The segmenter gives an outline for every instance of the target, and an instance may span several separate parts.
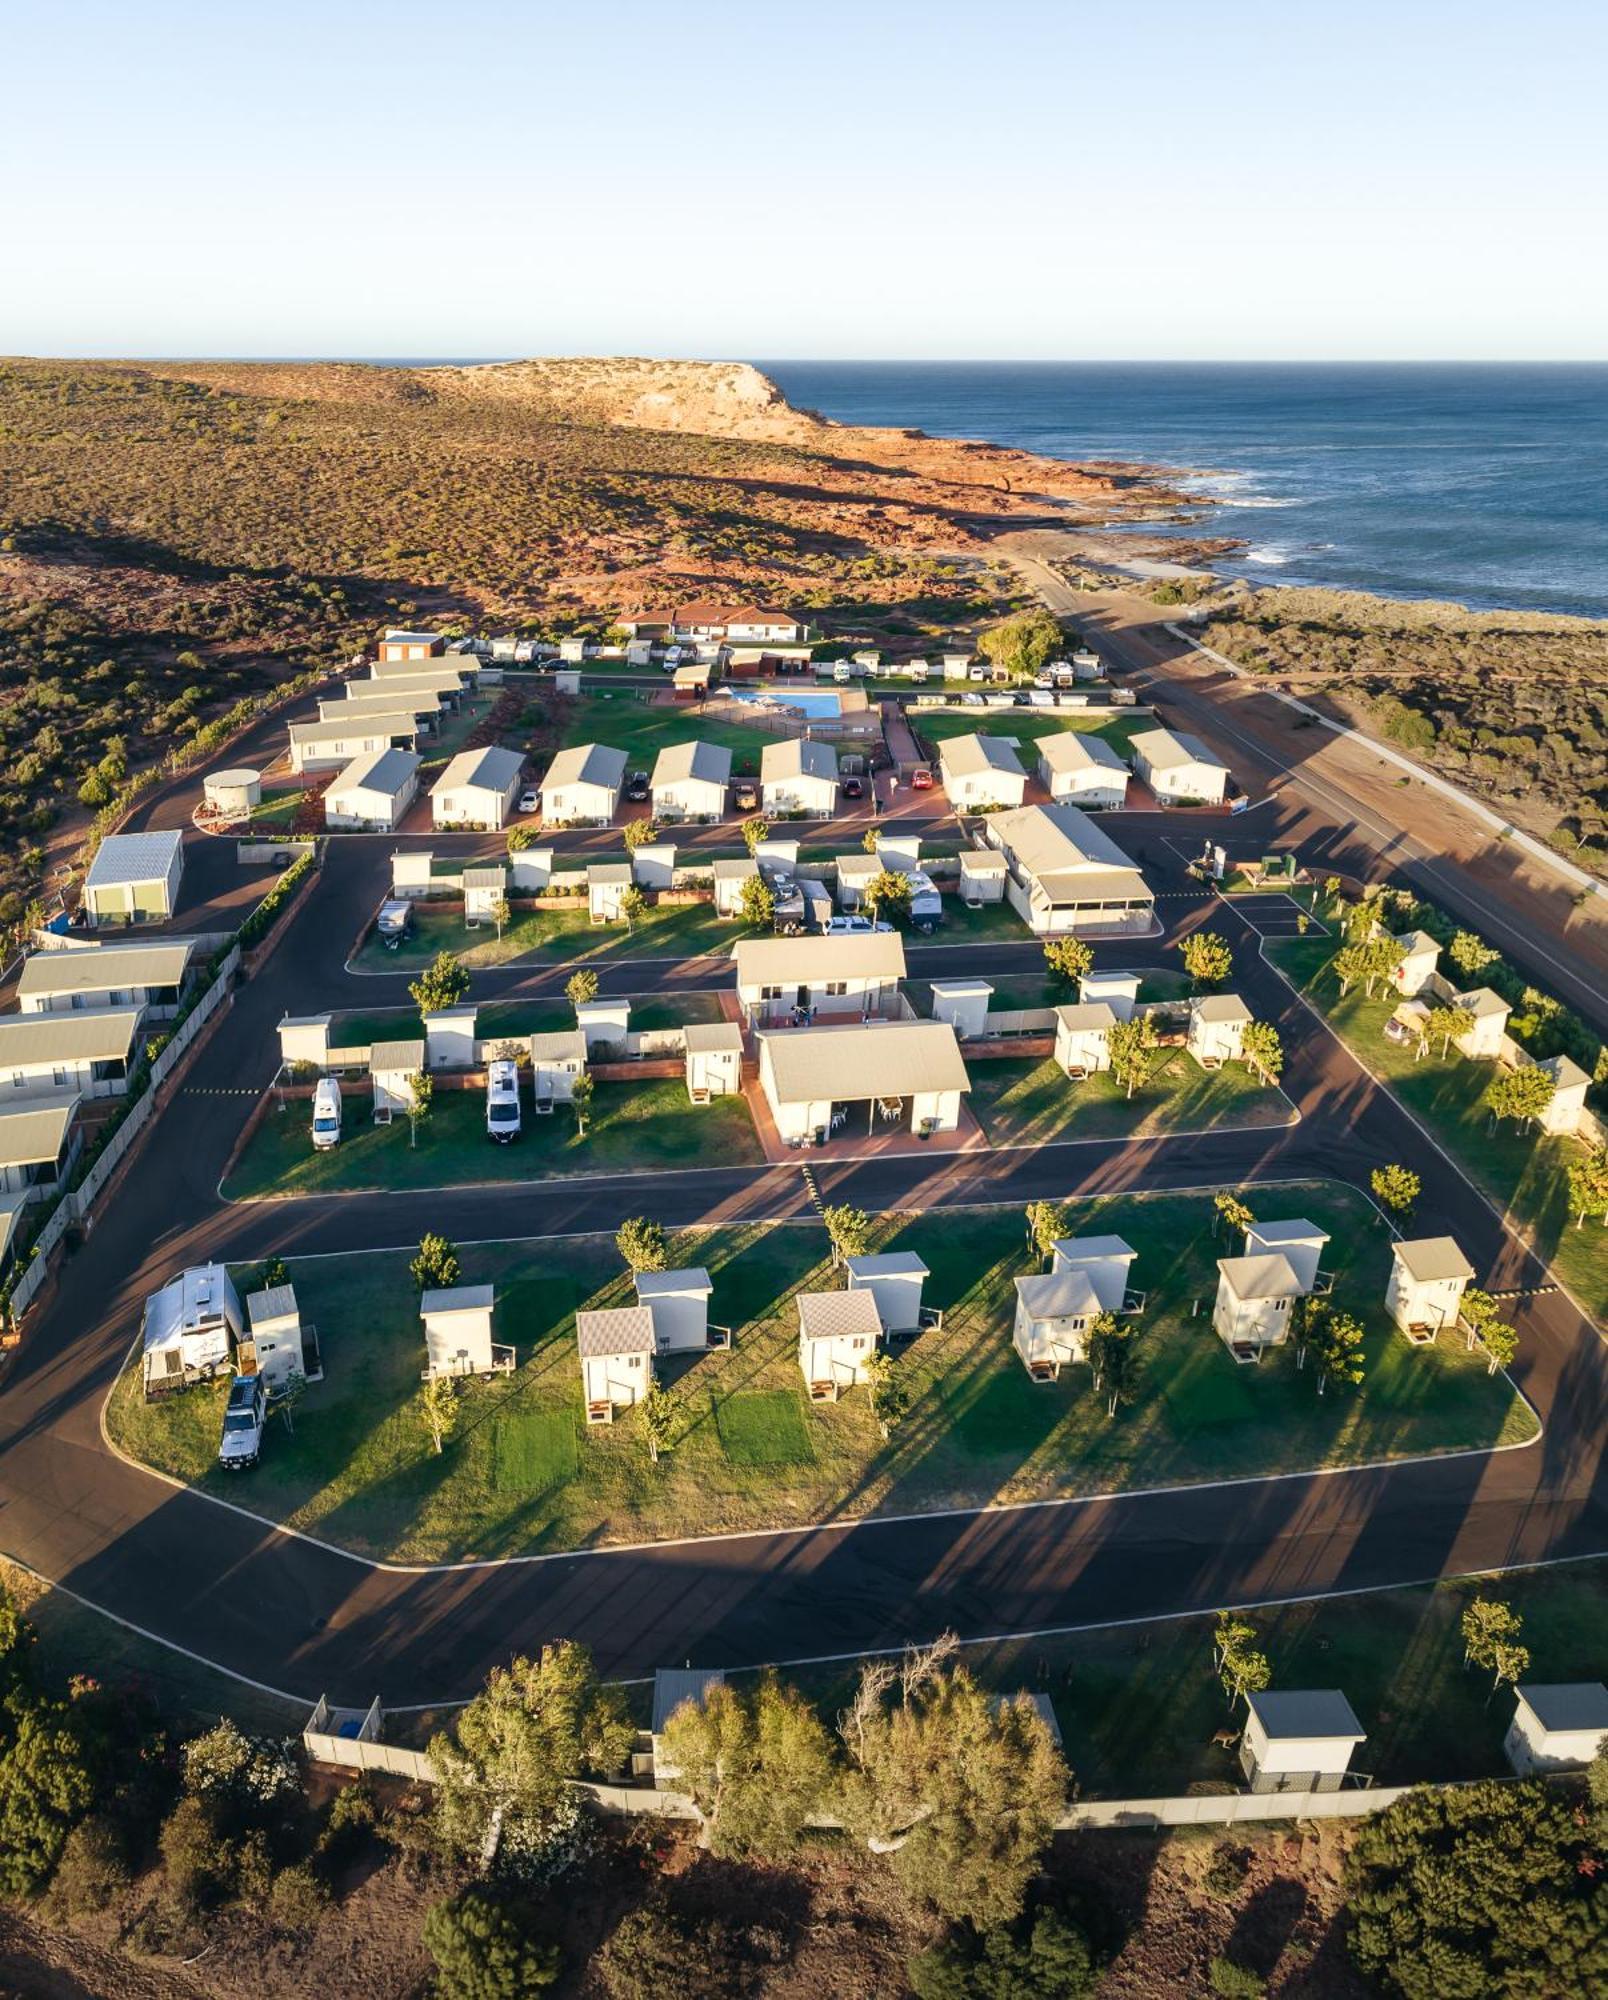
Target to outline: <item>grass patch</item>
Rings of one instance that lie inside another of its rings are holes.
[[[635,691],[622,691],[616,695],[585,695],[574,702],[569,712],[564,737],[565,746],[595,741],[626,751],[633,768],[651,769],[658,752],[669,745],[698,740],[733,750],[733,775],[757,776],[763,745],[776,739],[771,732],[706,718],[694,704],[658,705],[642,700]]]
[[[343,1136],[336,1148],[315,1153],[310,1140],[310,1108],[304,1099],[270,1110],[225,1177],[223,1194],[230,1199],[362,1191],[405,1190],[686,1166],[713,1159],[726,1164],[759,1163],[763,1157],[744,1099],[720,1097],[705,1106],[692,1106],[681,1078],[656,1078],[635,1083],[599,1082],[583,1137],[571,1112],[561,1106],[548,1116],[535,1117],[526,1098],[522,1136],[510,1146],[493,1144],[485,1135],[483,1091],[438,1089],[430,1117],[421,1126],[414,1146],[405,1119],[377,1127],[367,1091],[353,1088],[343,1094]]]
[[[796,1293],[841,1285],[818,1222],[738,1225],[682,1233],[672,1259],[711,1270],[711,1317],[735,1328],[734,1347],[670,1358],[660,1368],[676,1415],[672,1447],[652,1465],[638,1416],[623,1411],[612,1426],[584,1429],[574,1312],[631,1303],[635,1293],[607,1236],[464,1246],[464,1281],[496,1286],[495,1338],[516,1346],[516,1373],[461,1388],[459,1425],[439,1458],[416,1415],[423,1345],[406,1255],[291,1260],[301,1309],[319,1326],[327,1373],[298,1406],[294,1436],[273,1422],[261,1462],[246,1478],[227,1480],[215,1466],[222,1386],[146,1405],[134,1370],[118,1380],[107,1410],[113,1437],[133,1456],[263,1514],[379,1557],[433,1561],[782,1526],[865,1515],[1060,1497],[1523,1441],[1536,1431],[1527,1407],[1456,1338],[1416,1350],[1393,1332],[1382,1310],[1389,1238],[1361,1197],[1325,1182],[1258,1195],[1259,1214],[1309,1217],[1331,1232],[1337,1303],[1366,1324],[1367,1382],[1358,1392],[1317,1397],[1315,1378],[1285,1349],[1240,1370],[1191,1306],[1211,1297],[1223,1242],[1212,1235],[1208,1197],[1115,1197],[1075,1204],[1078,1233],[1120,1232],[1138,1251],[1133,1282],[1147,1290],[1137,1400],[1111,1419],[1081,1366],[1047,1387],[1030,1383],[1009,1342],[1015,1277],[1028,1269],[1019,1209],[953,1209],[881,1219],[873,1247],[913,1249],[930,1268],[925,1298],[945,1316],[904,1349],[897,1364],[911,1393],[910,1415],[884,1444],[862,1390],[833,1405],[804,1406],[798,1363]]]
[[[1079,1082],[1070,1081],[1053,1059],[1011,1058],[976,1060],[970,1066],[972,1088],[967,1101],[994,1145],[1034,1145],[1081,1138],[1105,1138],[1205,1131],[1218,1126],[1281,1126],[1293,1122],[1293,1109],[1280,1091],[1263,1085],[1241,1064],[1229,1064],[1208,1073],[1180,1050],[1162,1050],[1152,1064],[1149,1077],[1129,1099],[1109,1071],[1097,1073]]]
[[[1044,710],[1013,707],[1006,709],[973,708],[962,712],[909,709],[906,718],[918,734],[936,742],[975,732],[1015,739],[1025,752],[1021,760],[1031,771],[1038,758],[1032,747],[1041,739],[1071,731],[1101,737],[1126,758],[1133,735],[1156,725],[1151,717],[1112,718],[1084,710]]]
[[[1509,1120],[1493,1131],[1484,1099],[1491,1082],[1500,1072],[1495,1062],[1468,1060],[1454,1050],[1443,1058],[1435,1047],[1419,1061],[1413,1049],[1385,1041],[1383,1030],[1397,1003],[1391,998],[1370,999],[1358,988],[1343,997],[1330,966],[1337,940],[1304,938],[1266,943],[1263,950],[1329,1022],[1353,1053],[1387,1084],[1516,1224],[1528,1231],[1536,1252],[1552,1266],[1598,1321],[1608,1321],[1608,1232],[1596,1218],[1577,1229],[1568,1207],[1567,1169],[1580,1155],[1579,1141],[1567,1137],[1518,1132]]]
[[[748,934],[739,921],[719,916],[711,904],[652,905],[630,928],[624,924],[592,925],[584,901],[576,898],[573,906],[517,909],[500,937],[492,927],[467,928],[461,911],[416,903],[411,931],[394,952],[370,934],[353,957],[355,968],[395,973],[423,968],[443,948],[457,953],[471,968],[529,962],[593,964],[624,958],[685,957],[727,953],[738,937]]]
[[[723,1451],[732,1465],[787,1466],[810,1463],[815,1456],[797,1392],[777,1390],[740,1393],[722,1399],[715,1405],[715,1421]]]

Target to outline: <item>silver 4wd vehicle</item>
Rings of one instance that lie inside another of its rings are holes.
[[[230,1471],[248,1469],[258,1462],[266,1420],[266,1391],[261,1375],[236,1376],[230,1386],[218,1456],[220,1465]]]

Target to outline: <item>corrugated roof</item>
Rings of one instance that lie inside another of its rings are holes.
[[[629,884],[632,879],[631,865],[627,862],[594,862],[586,865],[586,876],[589,885],[606,885]]]
[[[1285,1245],[1301,1246],[1323,1245],[1330,1241],[1330,1233],[1306,1218],[1298,1218],[1274,1222],[1253,1222],[1246,1230],[1247,1243],[1254,1242],[1264,1250],[1276,1250]]]
[[[627,752],[596,743],[587,743],[560,750],[555,756],[546,773],[543,783],[546,790],[584,783],[618,791],[623,780],[627,764]]]
[[[532,1063],[578,1060],[584,1062],[587,1048],[585,1032],[577,1028],[573,1030],[533,1034],[528,1039]]]
[[[929,1275],[928,1268],[916,1253],[906,1251],[854,1256],[845,1259],[845,1267],[851,1277],[871,1279],[879,1277],[916,1276],[924,1278]]]
[[[473,1311],[491,1311],[495,1301],[495,1287],[488,1284],[451,1287],[424,1291],[421,1295],[419,1309],[421,1318],[439,1314]]]
[[[401,1072],[411,1073],[422,1071],[425,1066],[425,1043],[421,1040],[384,1041],[373,1044],[370,1050],[370,1071]]]
[[[80,1102],[78,1094],[64,1094],[59,1100],[13,1110],[0,1109],[0,1165],[23,1167],[53,1162],[59,1157]]]
[[[661,1735],[671,1716],[685,1703],[691,1701],[701,1707],[710,1689],[725,1684],[725,1673],[717,1670],[681,1669],[661,1669],[655,1673],[651,1727],[651,1734]]]
[[[1587,1073],[1566,1054],[1560,1054],[1537,1065],[1552,1078],[1556,1089],[1561,1090],[1576,1088],[1589,1085],[1590,1079]]]
[[[1505,1017],[1511,1013],[1511,1006],[1489,987],[1483,986],[1455,996],[1453,1004],[1472,1013],[1477,1019],[1499,1014]]]
[[[42,952],[27,959],[17,986],[19,997],[51,996],[122,989],[171,987],[180,985],[196,947],[193,938],[153,944],[115,945]]]
[[[1037,885],[1053,906],[1061,907],[1122,902],[1153,902],[1153,896],[1137,866],[1119,869],[1057,870],[1034,874]]]
[[[1112,772],[1126,780],[1129,769],[1113,746],[1102,737],[1071,728],[1039,738],[1037,746],[1041,759],[1052,772],[1065,773],[1094,769]]]
[[[701,1292],[706,1296],[712,1293],[713,1286],[707,1270],[701,1267],[687,1267],[677,1270],[658,1272],[637,1272],[634,1281],[639,1301],[690,1292]]]
[[[461,751],[450,760],[442,774],[431,787],[431,797],[458,789],[479,788],[503,795],[518,781],[525,760],[519,752],[496,747]]]
[[[904,945],[898,932],[870,932],[739,941],[733,948],[739,990],[774,984],[816,984],[845,979],[904,979],[906,972]]]
[[[1138,873],[1135,864],[1107,833],[1076,806],[1057,804],[1049,806],[1031,805],[991,816],[988,825],[989,840],[1015,858],[1022,869],[1038,874],[1109,870]]]
[[[1132,1262],[1138,1253],[1119,1235],[1107,1234],[1087,1237],[1075,1237],[1056,1241],[1052,1247],[1056,1258],[1067,1264],[1082,1265],[1114,1259]]]
[[[991,875],[1006,873],[1007,861],[1003,854],[996,851],[973,849],[962,850],[960,857],[960,866],[962,874]]]
[[[741,1051],[743,1044],[742,1030],[736,1023],[720,1022],[707,1024],[690,1024],[683,1029],[685,1050],[689,1053],[709,1053],[727,1051]]]
[[[1136,757],[1142,757],[1154,768],[1169,769],[1198,764],[1225,771],[1227,767],[1200,739],[1192,735],[1163,728],[1154,728],[1136,733],[1131,739],[1131,750]]]
[[[1190,1009],[1197,1019],[1210,1023],[1249,1023],[1253,1018],[1251,1011],[1236,993],[1198,995],[1190,1000]]]
[[[417,717],[410,708],[399,708],[391,712],[362,710],[348,718],[289,725],[289,737],[293,745],[329,743],[367,738],[402,736],[416,738],[418,731]]]
[[[820,1027],[763,1034],[758,1038],[769,1065],[779,1103],[832,1101],[857,1102],[877,1098],[902,1097],[921,1092],[967,1091],[969,1078],[952,1025],[945,1022],[918,1021],[843,1027]]]
[[[1055,1010],[1058,1021],[1070,1033],[1108,1032],[1116,1025],[1117,1015],[1107,1001],[1060,1005]]]
[[[474,888],[503,890],[507,885],[508,869],[500,865],[484,865],[464,868],[462,879],[465,889]]]
[[[8,1017],[0,1022],[0,1070],[58,1062],[127,1060],[140,1019],[139,1009],[122,1008],[76,1012],[49,1012]]]
[[[951,738],[940,744],[939,763],[947,776],[964,777],[991,772],[1025,778],[1026,774],[1019,760],[1014,742],[1004,738],[974,732]]]
[[[577,1313],[576,1320],[579,1354],[584,1358],[599,1358],[638,1353],[653,1353],[655,1345],[652,1316],[647,1307],[640,1306]]]
[[[715,881],[738,881],[745,880],[759,873],[758,864],[751,858],[719,858],[712,863],[712,874]]]
[[[1529,1705],[1544,1729],[1551,1731],[1608,1731],[1608,1689],[1601,1681],[1557,1684],[1520,1684],[1515,1692]]]
[[[91,863],[85,881],[85,889],[125,885],[138,885],[167,880],[174,854],[182,847],[182,834],[177,831],[148,831],[130,834],[108,835],[101,843]]]
[[[803,776],[833,781],[837,780],[837,754],[831,744],[811,739],[796,738],[767,743],[761,753],[761,783],[768,783]]]
[[[729,782],[733,754],[728,748],[702,741],[667,744],[659,751],[653,767],[651,782],[653,789],[684,781],[706,782],[723,787]]]
[[[298,1307],[293,1284],[268,1287],[248,1295],[244,1302],[249,1322],[253,1329],[269,1321],[298,1315]]]
[[[801,1340],[825,1340],[861,1336],[880,1337],[882,1326],[874,1295],[869,1289],[796,1294]]]
[[[1412,1280],[1422,1283],[1473,1278],[1473,1268],[1452,1237],[1444,1236],[1400,1241],[1393,1245],[1393,1254]]]
[[[1247,1695],[1248,1706],[1270,1739],[1336,1739],[1362,1741],[1366,1734],[1343,1692],[1338,1690],[1281,1691],[1267,1690]]]
[[[1037,1320],[1088,1317],[1098,1314],[1102,1310],[1100,1299],[1086,1271],[1076,1266],[1017,1278],[1014,1284],[1021,1302],[1031,1317]]]
[[[1281,1254],[1274,1253],[1219,1260],[1218,1270],[1238,1300],[1249,1301],[1300,1296],[1302,1292],[1300,1280],[1287,1258]]]
[[[331,784],[327,796],[334,797],[348,791],[363,789],[391,798],[399,796],[416,776],[422,761],[416,753],[392,747],[364,753],[346,766]]]

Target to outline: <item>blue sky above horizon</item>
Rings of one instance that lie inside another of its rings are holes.
[[[1480,0],[1360,0],[1346,8],[1247,0],[1146,6],[819,0],[807,11],[689,0],[679,7],[469,0],[450,11],[408,0],[201,5],[195,0],[13,0],[4,10],[0,351],[29,353],[442,356],[590,353],[934,359],[1593,359],[1608,357],[1607,150],[1599,143],[1608,11],[1580,0],[1541,0],[1521,13]]]

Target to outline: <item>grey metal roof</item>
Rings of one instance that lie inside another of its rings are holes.
[[[1128,768],[1111,744],[1101,737],[1074,729],[1068,729],[1039,738],[1037,746],[1041,759],[1051,771],[1065,773],[1093,769],[1107,770],[1127,780]]]
[[[713,880],[745,880],[759,873],[758,864],[753,858],[718,858],[712,864]]]
[[[630,862],[594,862],[586,865],[586,875],[589,886],[595,884],[607,885],[630,882],[633,876]]]
[[[121,989],[174,987],[180,984],[196,947],[193,938],[152,944],[111,944],[37,953],[25,962],[17,987],[19,997],[50,996]]]
[[[293,1285],[288,1283],[280,1286],[268,1287],[248,1295],[244,1302],[249,1322],[253,1329],[265,1322],[298,1315],[298,1306]]]
[[[1551,1731],[1608,1731],[1608,1689],[1601,1681],[1557,1684],[1520,1684],[1516,1691],[1532,1710],[1544,1729]]]
[[[1393,1245],[1393,1254],[1411,1279],[1422,1283],[1473,1278],[1474,1269],[1451,1236],[1399,1241]]]
[[[1199,764],[1225,771],[1227,766],[1196,736],[1164,728],[1155,728],[1137,733],[1131,738],[1131,748],[1136,757],[1142,757],[1154,768],[1170,769]]]
[[[706,1053],[726,1051],[741,1051],[743,1044],[742,1030],[734,1023],[720,1022],[705,1024],[690,1024],[683,1030],[685,1050],[689,1053]]]
[[[969,733],[948,739],[940,744],[939,763],[947,775],[960,777],[990,773],[1026,778],[1013,740],[980,733]]]
[[[1590,1081],[1589,1075],[1566,1054],[1561,1054],[1535,1065],[1551,1076],[1556,1090],[1565,1090],[1588,1085]]]
[[[141,885],[167,879],[175,852],[182,848],[182,834],[177,831],[149,831],[131,834],[109,835],[101,843],[91,863],[85,882],[86,889],[121,885]]]
[[[725,1683],[725,1673],[719,1670],[677,1669],[662,1669],[655,1672],[651,1730],[652,1735],[660,1735],[672,1714],[686,1702],[692,1701],[701,1707],[709,1689]]]
[[[1211,1023],[1249,1023],[1253,1018],[1251,1010],[1236,993],[1197,995],[1190,1000],[1191,1013],[1199,1020]]]
[[[585,1032],[578,1029],[533,1034],[527,1037],[532,1063],[577,1060],[584,1062],[587,1051]]]
[[[502,891],[506,886],[509,871],[503,865],[489,865],[473,866],[464,868],[462,880],[465,888],[495,888]]]
[[[1138,1255],[1133,1247],[1118,1235],[1109,1234],[1085,1237],[1076,1237],[1057,1240],[1053,1246],[1054,1255],[1064,1263],[1079,1265],[1111,1259],[1131,1261]]]
[[[385,1041],[372,1044],[370,1051],[370,1071],[405,1072],[411,1073],[423,1070],[425,1065],[425,1043],[421,1040]]]
[[[1219,1272],[1239,1301],[1248,1301],[1302,1296],[1303,1287],[1288,1259],[1282,1254],[1250,1255],[1217,1261]]]
[[[416,753],[392,747],[365,753],[348,764],[338,775],[329,788],[327,796],[334,796],[347,791],[365,789],[392,798],[399,796],[416,777],[421,761]]]
[[[1477,1019],[1499,1014],[1505,1017],[1511,1013],[1511,1006],[1489,987],[1481,986],[1455,996],[1453,1005],[1471,1012]]]
[[[724,787],[730,779],[732,753],[728,748],[702,741],[668,744],[659,751],[652,770],[651,784],[655,790],[671,784],[688,781],[704,782]]]
[[[1334,1689],[1317,1690],[1266,1690],[1248,1695],[1248,1706],[1270,1739],[1333,1739],[1360,1741],[1367,1735],[1342,1691]]]
[[[1138,871],[1130,858],[1092,818],[1073,805],[1060,803],[1048,806],[1029,805],[992,816],[987,827],[991,841],[1014,857],[1019,866],[1038,875],[1084,871]]]
[[[948,1022],[918,1021],[847,1027],[818,1027],[761,1034],[761,1056],[767,1056],[779,1103],[798,1103],[832,1100],[854,1102],[932,1092],[967,1091],[971,1084],[953,1028]]]
[[[882,1325],[874,1294],[868,1290],[803,1293],[796,1295],[801,1340],[832,1340],[843,1337],[863,1336],[880,1337]]]
[[[851,1256],[845,1260],[845,1266],[851,1278],[873,1279],[879,1277],[918,1276],[924,1279],[930,1272],[919,1256],[912,1252],[905,1251]]]
[[[701,1291],[706,1296],[712,1293],[713,1286],[707,1270],[701,1267],[687,1267],[678,1270],[658,1272],[640,1272],[635,1275],[635,1286],[639,1300]]]
[[[843,979],[872,978],[902,980],[906,973],[905,947],[899,933],[867,931],[849,934],[742,940],[733,947],[739,990],[773,984],[816,984]]]
[[[289,736],[292,744],[316,744],[395,736],[417,737],[418,716],[411,707],[399,707],[391,712],[361,710],[350,717],[289,725]]]
[[[503,748],[489,747],[460,752],[450,760],[442,774],[431,787],[431,797],[458,789],[478,788],[505,795],[519,779],[525,760],[520,753]]]
[[[1109,1032],[1116,1024],[1117,1016],[1109,1003],[1103,1000],[1058,1006],[1055,1010],[1058,1021],[1069,1033]]]
[[[50,1012],[6,1017],[0,1024],[0,1070],[58,1062],[127,1060],[141,1016],[137,1008],[121,1008],[75,1012]]]
[[[599,786],[610,791],[618,790],[623,780],[628,760],[626,752],[601,744],[589,743],[565,748],[556,754],[546,773],[543,783],[546,790],[582,783]]]
[[[1020,1301],[1033,1319],[1042,1320],[1093,1316],[1102,1310],[1100,1298],[1085,1270],[1074,1267],[1017,1278],[1014,1282]]]
[[[1282,1221],[1252,1222],[1246,1229],[1247,1244],[1254,1241],[1262,1250],[1276,1250],[1285,1245],[1306,1246],[1327,1244],[1331,1239],[1330,1234],[1308,1219],[1301,1218]]]
[[[0,1108],[0,1166],[30,1166],[53,1162],[59,1157],[80,1102],[78,1094],[65,1094],[58,1099],[13,1110]]]
[[[812,739],[797,738],[767,743],[761,753],[761,783],[769,783],[799,776],[806,776],[835,782],[837,778],[837,753],[831,744]]]
[[[576,1320],[579,1354],[584,1358],[600,1358],[637,1353],[653,1353],[655,1345],[652,1315],[646,1306],[638,1305],[633,1307],[577,1312]]]
[[[472,1311],[491,1311],[495,1301],[495,1287],[488,1284],[444,1288],[424,1291],[421,1295],[419,1309],[421,1318],[436,1314]]]

